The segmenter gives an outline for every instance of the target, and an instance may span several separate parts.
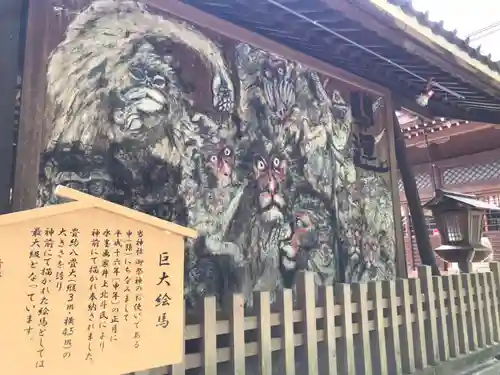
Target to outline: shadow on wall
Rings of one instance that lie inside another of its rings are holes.
[[[51,54],[48,72],[48,98],[52,126],[41,168],[38,205],[55,204],[54,186],[62,184],[198,230],[202,235],[195,241],[186,244],[186,303],[192,308],[201,296],[216,294],[221,305],[230,292],[243,292],[248,305],[252,304],[251,291],[293,287],[295,273],[299,268],[314,271],[318,284],[392,278],[394,274],[394,232],[387,163],[379,150],[388,149],[382,124],[375,124],[376,112],[383,102],[355,92],[347,100],[336,82],[285,58],[200,30],[185,22],[163,14],[158,14],[134,1],[99,0],[76,16],[67,29],[65,40]]]

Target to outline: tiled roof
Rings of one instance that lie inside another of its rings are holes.
[[[427,27],[433,31],[433,33],[446,39],[450,43],[454,44],[473,58],[483,63],[496,72],[500,72],[500,62],[494,61],[491,58],[491,54],[483,55],[480,51],[480,46],[476,48],[470,46],[468,39],[462,39],[457,36],[457,30],[451,31],[445,29],[442,21],[436,22],[429,20],[429,12],[420,12],[413,7],[411,0],[388,0],[388,2],[399,7],[408,15],[415,18],[421,25]]]

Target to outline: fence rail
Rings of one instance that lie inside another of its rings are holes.
[[[171,366],[167,369],[152,370],[140,374],[203,374],[207,375],[224,374],[298,375],[337,374],[411,374],[420,369],[459,357],[500,342],[500,265],[495,262],[490,264],[491,272],[438,276],[432,276],[430,267],[419,267],[418,278],[360,284],[340,284],[318,288],[314,285],[313,274],[305,272],[299,275],[295,304],[290,290],[282,290],[275,304],[271,305],[269,292],[255,293],[255,310],[245,317],[242,295],[233,295],[226,320],[217,316],[215,299],[209,296],[203,300],[199,323],[186,325],[185,331],[186,351],[183,363]]]

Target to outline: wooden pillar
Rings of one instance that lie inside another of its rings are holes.
[[[23,0],[2,0],[0,3],[0,47],[1,51],[0,58],[0,73],[2,77],[0,81],[0,215],[10,211],[11,203],[11,190],[13,183],[14,154],[15,132],[15,110],[17,102],[16,98],[18,86],[18,78],[20,71],[20,52],[22,48],[22,42],[20,35],[22,28],[23,4]]]
[[[32,0],[27,2],[27,17],[26,40],[24,48],[23,76],[20,119],[19,124],[14,177],[14,183],[12,195],[12,210],[16,211],[34,208],[36,204],[40,158],[40,154],[42,150],[42,139],[45,126],[45,107],[47,62],[49,53],[48,48],[48,32],[49,17],[53,11],[51,0]]]
[[[395,243],[395,253],[396,275],[397,277],[404,278],[408,277],[408,269],[402,224],[401,205],[400,201],[398,168],[397,156],[395,140],[394,136],[396,123],[394,123],[394,105],[391,97],[389,95],[386,99],[385,108],[385,117],[387,120],[387,126],[389,153],[391,187],[393,211]]]
[[[406,146],[397,116],[393,113],[393,123],[396,155],[398,166],[403,183],[408,206],[412,220],[417,245],[421,259],[423,265],[431,266],[433,275],[441,275],[436,262],[436,258],[431,246],[426,223],[413,171],[408,161],[406,151]]]

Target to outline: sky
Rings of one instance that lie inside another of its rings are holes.
[[[445,29],[452,30],[457,30],[458,34],[461,38],[465,38],[468,34],[494,23],[500,21],[500,0],[412,0],[413,5],[417,10],[429,12],[429,18],[433,21],[443,21]],[[492,60],[500,60],[500,25],[495,29],[497,32],[470,44],[476,48],[480,43],[482,54],[492,53]]]

